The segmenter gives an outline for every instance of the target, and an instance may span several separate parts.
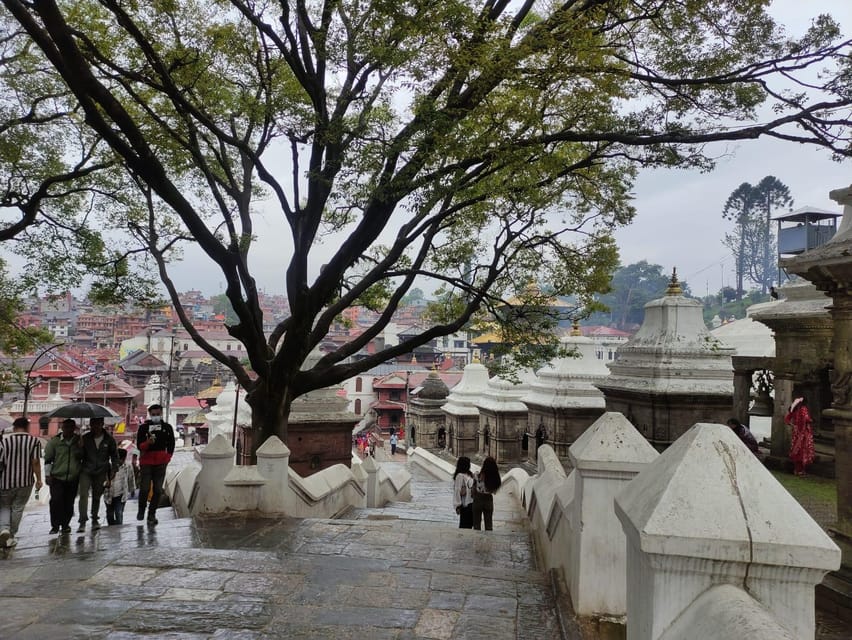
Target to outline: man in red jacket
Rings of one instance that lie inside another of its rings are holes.
[[[140,427],[137,434],[137,446],[140,452],[139,461],[141,479],[139,489],[137,520],[142,521],[145,517],[145,512],[148,495],[152,493],[147,519],[148,524],[157,524],[156,515],[156,510],[160,503],[167,466],[171,459],[175,448],[175,442],[174,431],[171,425],[162,421],[162,406],[158,404],[153,404],[148,407],[149,418]]]

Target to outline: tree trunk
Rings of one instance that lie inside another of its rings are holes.
[[[744,269],[745,235],[745,225],[741,223],[740,232],[740,246],[739,253],[737,257],[737,301],[742,300],[743,296]],[[724,283],[722,283],[722,287],[724,287]]]
[[[767,190],[766,199],[766,219],[764,231],[764,257],[761,276],[762,294],[766,294],[768,291],[767,279],[770,272],[769,266],[771,263],[770,248],[771,226],[771,190]]]
[[[252,410],[252,464],[256,464],[256,451],[271,436],[276,436],[287,444],[287,433],[288,417],[291,404],[291,399],[287,387],[270,389],[270,386],[259,380],[257,385],[248,395],[246,399]]]

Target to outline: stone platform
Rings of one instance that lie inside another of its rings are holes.
[[[83,534],[50,537],[46,506],[27,511],[20,531],[18,548],[0,556],[0,639],[87,639],[132,640],[137,638],[250,640],[279,638],[472,639],[561,638],[554,598],[546,575],[537,570],[524,515],[512,496],[497,496],[494,532],[461,531],[452,509],[451,486],[415,469],[413,503],[393,504],[382,510],[358,510],[339,520],[298,520],[246,517],[174,519],[162,508],[157,515],[161,523],[154,528],[135,521]],[[135,503],[128,504],[127,515],[135,516]]]

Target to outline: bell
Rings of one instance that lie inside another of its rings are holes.
[[[774,402],[768,390],[762,390],[756,394],[754,402],[748,412],[749,416],[766,417],[772,417],[774,413]]]

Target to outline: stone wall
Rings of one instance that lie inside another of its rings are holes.
[[[197,462],[167,476],[166,490],[177,513],[182,516],[240,511],[253,511],[297,517],[331,518],[353,507],[379,507],[391,501],[410,500],[410,474],[403,469],[389,474],[370,458],[364,464],[353,459],[352,469],[341,464],[330,467],[306,477],[299,476],[289,465],[290,450],[276,437],[269,438],[257,451],[258,464],[237,466],[234,462],[236,452],[224,436],[220,435],[197,453]]]

